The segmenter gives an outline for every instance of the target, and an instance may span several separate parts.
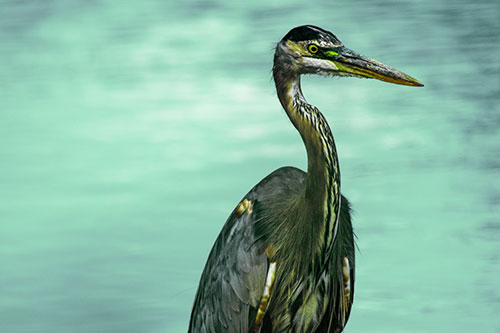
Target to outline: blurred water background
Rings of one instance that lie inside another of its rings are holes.
[[[424,88],[410,88],[370,80],[306,77],[303,82],[304,95],[325,114],[335,134],[343,178],[342,191],[353,202],[359,247],[355,304],[346,332],[500,332],[500,138],[499,1],[490,0],[261,1],[56,1],[0,1],[0,332],[186,332],[195,291],[209,251],[228,214],[250,188],[271,171],[286,164],[306,168],[306,155],[301,141],[276,99],[270,72],[274,45],[293,26],[312,23],[334,32],[348,47],[403,71],[426,83]]]

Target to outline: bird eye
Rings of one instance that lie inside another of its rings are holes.
[[[309,52],[313,54],[317,53],[318,51],[318,46],[317,46],[314,44],[310,44],[308,47]]]

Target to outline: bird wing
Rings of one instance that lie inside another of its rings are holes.
[[[259,205],[256,195],[256,187],[250,191],[233,211],[226,222],[211,251],[200,281],[191,316],[189,332],[248,332],[254,320],[264,288],[268,265],[268,259],[263,250],[264,245],[254,234],[254,224],[259,218],[258,210],[255,206]]]
[[[272,197],[294,192],[301,186],[305,178],[305,172],[293,167],[283,167],[275,171],[263,179],[246,195],[233,211],[226,222],[211,251],[201,278],[192,311],[189,332],[247,332],[252,328],[265,287],[269,261],[265,251],[268,245],[265,232],[257,230],[256,223],[263,224],[269,223],[269,214],[265,215]]]

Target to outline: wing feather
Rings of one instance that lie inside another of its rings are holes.
[[[255,209],[250,213],[245,212],[241,214],[235,209],[229,217],[213,247],[202,275],[191,316],[189,332],[247,332],[253,321],[264,289],[268,260],[264,253],[259,254],[259,248],[263,245],[255,237],[253,227],[255,222],[258,217]],[[259,205],[256,201],[255,188],[244,197],[252,201],[254,205]]]
[[[237,206],[227,220],[211,251],[201,278],[198,290],[196,295],[190,322],[189,332],[247,332],[252,327],[264,289],[269,262],[265,252],[267,237],[263,234],[259,234],[255,226],[256,222],[267,223],[264,219],[270,214],[263,214],[263,208],[267,202],[270,194],[290,191],[290,188],[299,188],[305,177],[305,173],[297,168],[289,167],[284,167],[273,172],[256,185],[243,199],[249,200],[252,205],[244,212]]]

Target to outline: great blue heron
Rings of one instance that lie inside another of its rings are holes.
[[[311,74],[373,78],[393,83],[412,86],[423,86],[417,80],[397,70],[358,54],[344,46],[335,35],[318,27],[308,25],[297,27],[288,32],[277,45],[274,57],[273,75],[279,99],[292,123],[299,132],[307,150],[308,166],[307,173],[293,167],[280,168],[266,177],[247,193],[228,218],[211,251],[199,284],[190,320],[189,332],[341,332],[348,319],[353,301],[355,264],[355,249],[349,202],[340,192],[340,174],[337,154],[333,136],[326,120],[317,108],[307,103],[301,91],[300,74]]]

